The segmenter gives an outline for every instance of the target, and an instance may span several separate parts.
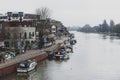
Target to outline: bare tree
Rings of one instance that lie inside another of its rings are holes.
[[[37,22],[36,31],[37,32],[39,32],[39,42],[40,46],[39,44],[40,48],[43,46],[43,36],[46,35],[47,35],[47,30],[46,30],[48,25],[50,25],[50,23],[49,19],[51,14],[50,13],[50,9],[46,7],[44,7],[36,9],[37,19],[36,24]]]
[[[51,14],[51,12],[49,8],[45,7],[41,7],[41,8],[36,9],[36,14],[40,17],[37,17],[41,20],[47,20],[45,19],[50,18]]]

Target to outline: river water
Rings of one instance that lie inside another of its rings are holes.
[[[74,45],[73,50],[74,51],[71,55],[70,53],[70,60],[60,61],[50,60],[52,61],[46,60],[44,61],[39,64],[35,70],[27,74],[20,74],[14,73],[9,75],[2,78],[0,79],[3,80],[120,80],[120,41],[119,37],[107,36],[108,35],[89,33],[73,32],[75,35],[76,40],[77,38],[77,44]]]

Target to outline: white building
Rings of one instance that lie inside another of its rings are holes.
[[[19,46],[16,44],[19,43],[19,45],[22,45],[20,46],[24,48],[26,45],[29,46],[33,43],[31,42],[35,42],[36,38],[35,29],[35,27],[6,27],[5,29],[6,33],[5,31],[6,36],[6,40],[3,42],[5,43],[5,47],[9,48],[14,49],[15,45]]]

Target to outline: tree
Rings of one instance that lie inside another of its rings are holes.
[[[114,27],[115,25],[114,21],[112,20],[110,20],[110,27]]]
[[[113,20],[110,20],[110,32],[114,32],[113,31],[115,24]]]
[[[81,31],[84,32],[94,32],[94,29],[88,24],[87,24],[81,28]]]
[[[102,26],[101,25],[102,29],[102,32],[108,32],[109,31],[109,27],[106,21],[107,20],[104,20]]]
[[[120,33],[120,24],[115,25],[112,29],[112,32],[116,33]]]
[[[39,16],[37,18],[40,20],[47,20],[45,19],[50,18],[51,15],[50,10],[50,9],[46,7],[44,7],[36,9],[36,14]]]
[[[46,29],[49,24],[50,26],[50,19],[49,21],[50,15],[50,9],[46,7],[44,7],[36,9],[37,19],[36,24],[37,22],[36,31],[37,32],[39,33],[39,41],[38,41],[40,45],[39,44],[40,48],[43,46],[43,36],[47,34],[46,30],[47,31]]]

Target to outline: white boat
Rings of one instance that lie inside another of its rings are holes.
[[[68,53],[72,52],[72,47],[70,46],[66,46],[65,49],[66,53]]]
[[[68,44],[65,44],[62,49],[66,52],[64,53],[69,53],[73,51],[72,45]]]
[[[55,55],[56,60],[57,59],[64,60],[69,59],[69,55],[64,52],[66,51],[61,51],[56,54]]]
[[[17,67],[17,72],[28,72],[34,69],[35,69],[36,65],[37,67],[37,62],[34,60],[28,60],[20,62],[18,69]]]

